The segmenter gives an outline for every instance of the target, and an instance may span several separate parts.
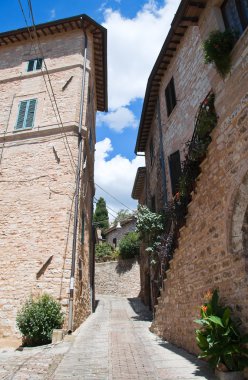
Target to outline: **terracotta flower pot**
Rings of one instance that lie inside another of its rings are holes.
[[[220,371],[216,369],[215,372],[216,377],[221,380],[244,380],[244,375],[243,371],[232,371],[226,372]]]

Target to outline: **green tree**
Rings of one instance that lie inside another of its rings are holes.
[[[132,215],[128,210],[122,209],[117,212],[117,215],[114,221],[114,225],[117,225],[117,223],[122,221],[128,218],[129,217],[133,216]]]
[[[130,232],[122,238],[119,244],[119,246],[120,256],[124,259],[134,258],[135,257],[139,255],[139,249],[140,245],[139,234],[136,232]]]
[[[100,197],[98,201],[97,200],[96,208],[94,213],[93,220],[97,227],[103,230],[103,231],[107,229],[109,226],[109,219],[108,212],[106,207],[106,203],[104,199],[105,198]]]

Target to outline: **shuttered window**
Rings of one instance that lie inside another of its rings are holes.
[[[156,199],[154,194],[151,198],[151,210],[152,212],[156,212]]]
[[[165,94],[167,110],[167,116],[169,116],[174,108],[176,104],[176,98],[174,82],[174,78],[172,77],[170,81],[165,90]]]
[[[40,70],[42,66],[43,59],[41,58],[35,58],[37,59],[33,59],[28,61],[27,70],[29,72],[37,70]]]
[[[169,156],[169,167],[170,171],[171,183],[172,192],[173,196],[178,192],[179,184],[179,179],[181,175],[181,168],[180,153],[181,152],[177,151],[176,152]]]
[[[221,10],[222,8],[222,12],[226,28],[230,29],[236,32],[238,36],[240,36],[246,28],[248,25],[248,0],[226,0],[223,4]]]
[[[37,99],[29,99],[31,100],[21,101],[19,104],[19,108],[17,120],[15,127],[15,130],[28,129],[32,128],[34,123],[35,111],[36,109]]]

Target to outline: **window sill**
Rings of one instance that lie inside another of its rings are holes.
[[[23,128],[21,129],[14,129],[13,132],[14,133],[26,131],[32,130],[34,128]]]

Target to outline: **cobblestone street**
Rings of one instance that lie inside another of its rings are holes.
[[[150,321],[150,314],[138,299],[128,299],[109,296],[102,296],[99,302],[96,311],[74,334],[71,341],[65,341],[56,345],[50,345],[32,349],[25,349],[21,352],[17,351],[1,350],[0,355],[0,378],[6,380],[24,380],[28,379],[61,380],[67,379],[84,380],[90,380],[94,379],[101,380],[163,380],[215,379],[208,369],[207,365],[181,350],[161,340],[149,331]]]

